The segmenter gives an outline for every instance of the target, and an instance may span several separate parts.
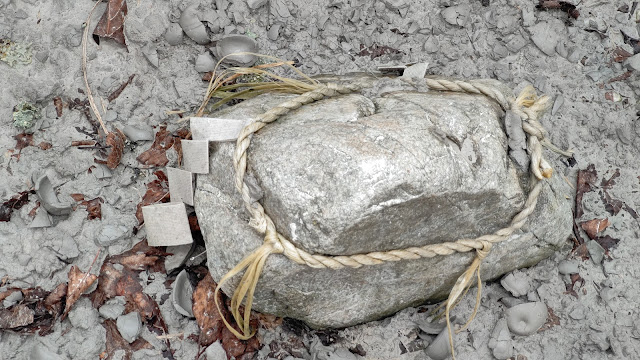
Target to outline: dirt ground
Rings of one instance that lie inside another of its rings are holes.
[[[144,228],[137,231],[136,209],[160,167],[141,164],[136,158],[152,146],[153,134],[165,127],[172,135],[188,125],[180,118],[194,115],[208,87],[196,59],[209,53],[212,44],[201,45],[179,32],[179,15],[189,6],[197,6],[196,16],[206,25],[213,42],[233,33],[255,37],[258,52],[296,62],[305,74],[372,72],[382,65],[402,65],[417,62],[428,63],[427,74],[465,79],[494,78],[517,90],[529,84],[553,99],[553,107],[541,121],[554,145],[576,152],[571,161],[552,152],[545,153],[557,173],[582,192],[583,214],[576,219],[575,238],[553,256],[533,267],[513,272],[525,286],[521,294],[507,291],[499,281],[486,284],[478,314],[468,329],[455,336],[456,359],[630,359],[640,352],[640,276],[639,249],[640,126],[638,119],[640,88],[640,49],[637,2],[584,0],[574,7],[563,1],[503,0],[448,1],[370,0],[262,0],[170,1],[130,0],[124,30],[127,48],[112,39],[102,38],[98,46],[90,35],[87,48],[88,81],[108,129],[128,127],[142,139],[125,143],[121,164],[113,170],[94,162],[100,150],[72,146],[72,141],[91,140],[95,127],[86,119],[87,97],[81,67],[83,25],[94,3],[88,0],[74,1],[0,0],[0,71],[0,201],[4,204],[0,216],[0,291],[39,287],[48,293],[67,280],[72,265],[87,272],[100,249],[91,273],[98,275],[106,256],[121,254],[146,237]],[[171,344],[147,325],[139,336],[152,345],[146,348],[108,352],[107,340],[112,334],[104,314],[94,307],[95,299],[80,297],[65,320],[56,320],[47,336],[13,331],[0,331],[0,359],[94,359],[108,353],[110,358],[198,358],[198,323],[178,313],[168,295],[177,272],[154,272],[152,267],[137,272],[143,293],[157,302]],[[435,338],[419,326],[427,321],[428,306],[407,309],[389,318],[341,330],[312,331],[294,320],[259,330],[261,349],[242,357],[264,359],[429,359],[424,350]],[[548,323],[535,334],[522,336],[494,331],[510,306],[531,301],[543,301],[549,309]],[[32,227],[39,198],[31,192],[37,179],[46,173],[60,202],[75,205],[70,215],[54,216],[50,227]],[[39,115],[30,136],[14,125],[14,110],[28,115],[32,104]],[[611,224],[591,242],[580,223],[605,217]],[[471,313],[476,298],[469,294],[454,311],[460,323]],[[70,194],[82,194],[85,201],[101,197],[101,219],[91,219],[91,204]],[[167,151],[167,166],[177,166],[176,146]],[[107,3],[98,5],[90,24],[95,27]],[[116,99],[108,99],[132,75],[136,75]],[[589,183],[576,186],[580,170],[584,179],[591,173]],[[107,302],[115,306],[123,299],[116,297]],[[193,268],[204,259],[192,259]],[[217,357],[213,348],[208,359]],[[1,321],[0,328],[12,327]]]

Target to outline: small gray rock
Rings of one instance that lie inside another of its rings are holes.
[[[509,274],[502,279],[501,280],[501,285],[515,297],[519,297],[525,295],[529,292],[530,288],[530,280],[528,276],[521,272],[515,272]]]
[[[628,69],[637,71],[640,70],[640,54],[636,54],[628,58],[625,62],[625,64]]]
[[[221,344],[220,340],[219,340],[209,345],[205,351],[206,356],[207,360],[227,360],[227,356],[225,351]]]
[[[193,244],[184,244],[186,245],[168,246],[165,252],[173,254],[166,257],[165,262],[165,268],[167,273],[169,273],[183,264],[192,251]]]
[[[198,55],[198,56],[195,63],[195,67],[196,71],[201,72],[207,72],[215,70],[216,62],[212,55],[208,52],[202,54]]]
[[[489,341],[488,346],[492,351],[495,358],[499,360],[505,360],[511,357],[514,351],[510,332],[509,331],[506,319],[501,318],[497,323],[492,333],[491,337]]]
[[[147,141],[154,140],[155,136],[153,130],[151,126],[136,127],[131,125],[128,125],[123,128],[123,132],[131,142],[132,141],[136,142],[141,141]]]
[[[434,340],[425,350],[426,354],[433,360],[443,360],[447,358],[451,354],[449,338],[448,329],[445,327],[438,335]],[[455,344],[455,333],[453,333],[454,341]]]
[[[247,5],[250,9],[254,10],[266,4],[268,0],[247,0]]]
[[[117,319],[121,315],[122,315],[125,310],[124,304],[120,301],[112,301],[110,300],[99,308],[99,313],[103,318],[108,319]]]
[[[136,310],[127,314],[119,316],[116,321],[117,328],[121,335],[127,342],[131,343],[137,339],[141,332],[142,328],[141,316]]]
[[[463,5],[452,6],[444,9],[441,14],[446,22],[452,25],[458,25],[456,26],[464,27],[468,21],[470,16],[470,6],[466,4],[461,4]]]
[[[14,305],[23,299],[23,295],[21,291],[13,291],[11,294],[6,297],[3,301],[3,305],[5,309],[10,307]]]
[[[186,8],[182,13],[179,21],[179,25],[187,36],[197,43],[200,44],[206,44],[210,42],[210,40],[206,29],[204,25],[200,20],[198,16],[199,11],[196,6],[193,5]]]
[[[560,274],[566,275],[578,273],[578,264],[575,262],[567,260],[562,260],[558,265],[558,270]]]
[[[278,38],[281,26],[280,24],[276,23],[271,26],[267,32],[267,36],[270,40],[274,41]]]
[[[560,93],[555,99],[551,112],[552,115],[555,115],[560,109],[564,103],[564,97]]]
[[[36,344],[32,349],[29,355],[28,360],[64,360],[64,358],[59,355],[48,348],[43,344]]]
[[[173,46],[181,44],[183,40],[183,31],[180,25],[176,23],[171,23],[168,27],[164,35],[165,39],[169,44]]]
[[[586,243],[586,246],[592,260],[595,264],[599,264],[603,261],[606,251],[598,242],[594,240],[591,240]]]
[[[525,46],[528,42],[523,36],[519,35],[514,35],[505,45],[508,50],[513,53],[516,53]]]
[[[423,46],[423,50],[428,53],[433,53],[438,52],[440,48],[438,38],[435,36],[432,36],[428,37]]]
[[[546,321],[548,313],[547,306],[541,302],[531,302],[512,307],[506,310],[506,314],[507,324],[510,331],[517,335],[525,336],[533,334],[542,327]]]
[[[551,20],[547,22],[540,22],[529,28],[532,40],[537,47],[548,56],[554,56],[556,46],[565,30],[564,25],[560,20]]]
[[[103,246],[109,246],[113,245],[122,239],[129,235],[129,228],[123,225],[109,224],[103,224],[98,233],[95,239],[96,245]]]

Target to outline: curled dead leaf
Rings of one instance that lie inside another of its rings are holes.
[[[147,190],[144,195],[141,202],[137,206],[136,217],[141,225],[144,221],[141,207],[153,204],[168,202],[170,199],[169,193],[168,176],[162,171],[159,170],[153,173],[157,178],[157,179],[147,184]]]
[[[53,102],[56,110],[56,114],[58,118],[62,116],[63,110],[63,102],[61,98],[61,97],[58,96],[53,98]]]
[[[587,221],[582,222],[581,225],[582,229],[586,232],[590,239],[595,239],[598,234],[608,227],[610,223],[607,217],[603,219],[594,219]]]
[[[154,141],[150,148],[138,156],[137,159],[141,164],[161,167],[166,165],[169,161],[166,155],[166,151],[174,145],[175,140],[173,136],[167,131],[166,126],[163,126],[155,135]]]
[[[222,337],[222,329],[225,327],[220,314],[216,306],[215,299],[215,289],[217,286],[209,272],[198,284],[193,294],[193,313],[200,329],[199,344],[204,347],[208,346]],[[224,304],[221,293],[218,293],[218,303]],[[225,310],[222,304],[223,311]]]
[[[127,7],[126,0],[109,0],[106,9],[93,32],[94,40],[96,36],[114,39],[119,43],[127,47],[124,32],[124,21],[128,11]]]
[[[9,309],[0,309],[0,329],[15,329],[21,327],[28,326],[34,322],[34,311],[22,303]]]
[[[107,167],[111,169],[115,169],[117,167],[121,160],[124,148],[124,143],[126,139],[125,135],[120,130],[116,128],[116,131],[110,132],[107,136],[106,143],[110,148],[106,162]]]
[[[88,273],[83,273],[75,265],[71,267],[68,276],[69,280],[67,290],[67,298],[64,312],[61,318],[63,321],[68,314],[71,308],[79,298],[95,281],[98,277],[95,275]]]

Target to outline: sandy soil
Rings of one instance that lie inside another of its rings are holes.
[[[634,2],[582,0],[577,20],[561,9],[540,10],[532,0],[417,1],[399,0],[369,1],[270,0],[163,1],[131,0],[125,26],[128,50],[112,40],[103,39],[98,47],[90,38],[88,49],[88,79],[108,127],[168,128],[170,132],[186,125],[169,110],[182,110],[187,117],[197,109],[207,88],[195,66],[196,57],[210,50],[186,37],[171,46],[164,34],[176,26],[181,12],[189,4],[199,5],[200,20],[207,21],[213,41],[231,33],[255,36],[260,53],[298,61],[305,74],[373,71],[382,64],[429,63],[428,74],[464,78],[495,78],[516,89],[531,84],[554,99],[554,107],[542,121],[555,145],[575,151],[575,163],[548,151],[547,155],[558,173],[575,185],[578,171],[593,163],[598,176],[593,190],[583,195],[584,213],[578,221],[607,217],[612,224],[602,233],[620,241],[599,261],[575,254],[571,240],[553,257],[533,267],[516,271],[527,291],[516,297],[496,282],[486,285],[479,313],[469,328],[456,336],[456,359],[494,359],[493,347],[501,340],[508,351],[498,358],[537,359],[630,359],[640,352],[640,299],[639,227],[634,210],[639,210],[640,127],[637,123],[640,60],[636,19],[640,18]],[[8,280],[0,289],[39,286],[49,291],[66,279],[71,264],[87,270],[99,248],[103,249],[99,259],[124,251],[145,237],[144,229],[134,235],[136,207],[154,170],[137,162],[136,157],[151,146],[149,140],[127,144],[121,165],[107,177],[98,176],[103,168],[93,168],[95,152],[71,146],[71,141],[89,138],[77,129],[92,129],[82,111],[66,109],[57,117],[54,96],[66,102],[85,98],[81,67],[82,26],[93,4],[89,1],[0,0],[0,38],[31,46],[31,63],[12,66],[0,61],[0,201],[32,188],[34,176],[47,173],[62,202],[74,193],[82,193],[86,199],[103,198],[102,220],[88,220],[85,208],[80,206],[68,216],[54,217],[52,228],[30,228],[36,195],[6,222],[0,222],[0,277]],[[337,331],[313,332],[290,320],[275,329],[260,331],[263,347],[256,358],[351,359],[429,359],[424,350],[433,339],[417,327],[428,318],[424,308],[407,309],[387,319]],[[42,349],[51,358],[96,359],[106,346],[102,318],[85,297],[75,305],[68,319],[55,325],[53,333],[45,337],[0,331],[0,357],[10,359],[47,358],[35,356],[34,348]],[[144,290],[158,301],[170,333],[184,333],[184,340],[172,341],[175,359],[195,359],[199,346],[186,337],[199,331],[195,322],[180,315],[166,298],[165,275],[142,273]],[[493,333],[508,307],[527,301],[543,301],[557,317],[540,331],[528,336]],[[33,136],[34,145],[23,148],[17,160],[14,137],[22,131],[11,125],[13,108],[25,100],[37,106],[42,112]],[[162,358],[162,342],[145,328],[141,335],[157,348],[133,353],[133,358]],[[558,265],[567,259],[578,268],[580,280],[568,291],[576,277],[559,273]],[[468,295],[454,312],[460,321],[470,314],[475,298]],[[118,98],[110,102],[106,98],[134,73],[134,79]],[[106,5],[100,4],[91,22],[95,25]],[[382,56],[365,55],[375,49],[388,49]],[[176,166],[175,152],[169,152],[169,166]],[[606,197],[625,203],[619,210]],[[589,240],[582,230],[576,231],[583,238]]]

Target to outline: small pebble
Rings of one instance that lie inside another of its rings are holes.
[[[3,305],[5,309],[10,307],[14,305],[23,299],[23,295],[21,291],[14,291],[3,300]]]
[[[171,23],[167,29],[164,35],[165,39],[169,44],[173,46],[178,45],[183,42],[183,33],[182,29],[179,24],[175,23]]]
[[[578,264],[572,261],[566,260],[562,260],[558,265],[558,270],[560,274],[566,275],[578,273]]]
[[[128,342],[131,343],[137,339],[142,329],[141,316],[136,310],[125,315],[122,315],[117,318],[116,323],[118,330],[123,338]]]
[[[495,358],[501,360],[505,360],[511,357],[514,350],[506,319],[501,318],[497,323],[492,333],[491,337],[489,341],[488,346],[492,351]]]
[[[216,63],[215,59],[213,58],[211,54],[207,52],[207,53],[200,54],[197,58],[195,63],[195,67],[196,71],[205,73],[206,72],[212,71],[215,69]]]
[[[268,38],[273,41],[277,40],[277,38],[278,38],[281,25],[279,24],[273,24],[270,28],[267,33]]]
[[[223,347],[220,341],[221,340],[219,340],[209,345],[205,351],[206,356],[207,360],[227,360],[227,357],[226,352]]]
[[[504,277],[500,281],[501,285],[515,297],[526,295],[530,289],[530,282],[528,276],[521,272],[514,272],[516,273],[511,273]]]
[[[524,336],[533,334],[542,327],[546,321],[548,313],[546,305],[541,302],[531,302],[512,307],[506,310],[506,318],[509,329],[513,334]]]
[[[426,354],[433,360],[443,360],[447,358],[451,353],[449,340],[448,329],[445,327],[438,335],[434,340],[425,350]],[[454,342],[455,340],[455,333],[454,335]]]
[[[606,251],[605,250],[598,242],[594,240],[591,240],[586,243],[586,246],[589,252],[590,256],[592,260],[595,264],[599,264],[603,261],[604,257]]]
[[[131,125],[127,125],[122,130],[129,140],[134,142],[143,141],[149,141],[154,140],[155,136],[153,130],[151,126],[136,127]]]
[[[264,5],[269,1],[267,0],[247,0],[247,5],[250,9],[254,10]]]

